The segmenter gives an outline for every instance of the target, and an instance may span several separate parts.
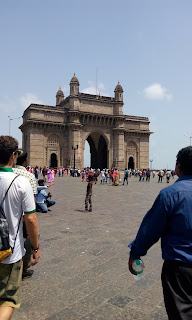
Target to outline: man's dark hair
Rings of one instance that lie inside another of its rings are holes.
[[[44,180],[43,179],[39,179],[38,181],[38,185],[42,185],[44,182]]]
[[[0,136],[0,163],[6,165],[7,165],[12,154],[14,152],[18,149],[18,141],[14,138],[11,136]]]
[[[20,154],[18,156],[16,165],[17,164],[18,165],[22,165],[27,158],[27,151],[26,153],[23,149],[19,148],[19,152]]]
[[[181,167],[181,169],[184,175],[192,175],[192,146],[188,146],[188,147],[182,149],[178,152],[177,157],[177,163],[179,163]]]

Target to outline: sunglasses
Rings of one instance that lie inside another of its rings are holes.
[[[14,155],[18,155],[18,157],[21,156],[22,152],[22,150],[16,150],[14,153]]]

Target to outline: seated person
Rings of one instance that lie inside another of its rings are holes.
[[[52,200],[49,200],[47,199],[51,197],[51,194],[49,193],[47,194],[45,190],[46,189],[55,184],[53,182],[47,185],[45,185],[45,183],[43,179],[39,179],[41,180],[38,180],[37,192],[38,192],[36,196],[36,211],[39,212],[39,211],[45,213],[48,211],[48,207],[49,207],[55,204],[56,202]]]

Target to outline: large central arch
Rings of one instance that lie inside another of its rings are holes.
[[[108,166],[108,149],[106,140],[102,133],[98,132],[91,132],[86,139],[90,146],[91,160],[90,165],[91,167],[96,169],[99,168],[101,169],[109,167]]]

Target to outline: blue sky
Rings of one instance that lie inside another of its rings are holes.
[[[103,95],[114,96],[114,88],[119,80],[124,90],[124,114],[149,117],[150,123],[150,130],[155,132],[150,139],[150,157],[153,161],[153,168],[174,168],[176,153],[183,147],[189,145],[192,132],[192,0],[94,0],[60,0],[6,1],[0,0],[0,44],[1,48],[0,63],[0,88],[1,134],[9,134],[9,118],[19,118],[31,102],[55,105],[55,95],[61,85],[66,97],[69,93],[69,83],[74,71],[80,81],[80,92],[95,93],[97,69],[98,91]],[[13,119],[11,123],[10,134],[18,139],[21,145],[22,136],[18,127],[23,119]]]

